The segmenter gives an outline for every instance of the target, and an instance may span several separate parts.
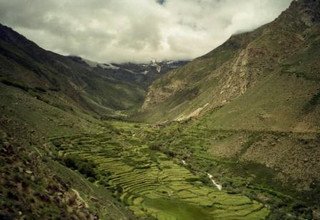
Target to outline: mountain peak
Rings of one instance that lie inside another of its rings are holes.
[[[296,17],[300,17],[301,21],[303,21],[307,26],[311,26],[315,24],[320,22],[320,1],[318,0],[294,0],[291,4],[289,8],[285,13],[289,12],[294,13],[294,14]]]

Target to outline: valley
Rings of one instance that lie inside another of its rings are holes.
[[[65,56],[45,50],[5,25],[0,25],[0,219],[157,219],[161,220],[214,219],[320,219],[320,65],[320,2],[316,0],[298,0],[291,3],[290,7],[275,20],[252,31],[233,35],[225,43],[208,53],[191,61],[180,60],[143,63],[99,63],[76,56]]]
[[[85,135],[55,139],[51,140],[57,151],[58,157],[67,167],[78,168],[77,164],[84,160],[95,165],[91,172],[86,174],[91,178],[112,191],[114,195],[118,198],[132,210],[137,217],[143,217],[152,216],[158,219],[193,219],[197,218],[206,219],[211,219],[213,215],[218,219],[233,219],[237,218],[256,219],[263,219],[268,215],[269,211],[260,203],[240,194],[227,192],[218,190],[214,185],[204,184],[198,175],[185,168],[178,158],[169,157],[159,151],[151,150],[146,141],[142,141],[144,135],[155,132],[147,126],[143,125],[122,123],[115,122],[113,125],[115,128],[107,133],[103,133],[96,135]]]
[[[213,215],[231,219],[238,218],[264,219],[267,215],[271,219],[284,218],[289,215],[303,216],[307,218],[314,215],[312,207],[318,207],[318,183],[314,178],[318,176],[318,159],[319,133],[315,132],[300,133],[294,132],[254,130],[228,130],[208,128],[208,118],[158,124],[150,124],[111,120],[101,121],[80,111],[76,114],[58,108],[54,108],[41,100],[30,96],[24,90],[4,85],[1,90],[2,111],[1,125],[2,129],[2,150],[8,142],[20,146],[31,153],[33,148],[38,150],[31,154],[36,155],[31,161],[41,167],[36,168],[56,175],[72,190],[76,190],[92,212],[98,214],[101,218],[124,219],[131,215],[140,218],[178,218],[202,214],[206,219]],[[164,211],[177,202],[182,208]],[[296,164],[313,164],[306,170]],[[212,179],[222,186],[222,191],[212,184]],[[21,193],[25,198],[34,197],[27,192]],[[23,103],[24,108],[17,108],[17,103]],[[29,166],[25,170],[33,170]],[[278,151],[275,158],[274,151]],[[36,199],[35,204],[39,203]]]
[[[319,142],[319,134],[313,133],[299,133],[217,130],[210,130],[194,127],[193,122],[177,122],[164,125],[153,126],[148,124],[116,121],[109,121],[102,123],[96,124],[97,131],[91,133],[81,133],[77,134],[72,132],[67,135],[55,135],[47,140],[40,149],[43,158],[47,158],[48,167],[69,184],[72,189],[78,191],[90,210],[94,210],[102,218],[126,218],[128,211],[137,218],[176,219],[194,219],[199,215],[203,219],[211,219],[213,215],[218,219],[263,219],[267,217],[271,219],[285,218],[290,215],[302,216],[307,219],[313,215],[312,210],[308,207],[316,207],[319,202],[317,183],[309,180],[308,176],[317,176],[317,161],[312,162],[316,165],[305,173],[298,173],[301,171],[290,166],[291,162],[283,161],[285,167],[289,166],[287,170],[283,170],[267,165],[261,165],[263,158],[259,164],[251,159],[253,149],[263,147],[265,142],[272,146],[282,146],[278,143],[296,140],[310,146],[312,141],[315,149]],[[237,138],[245,140],[239,147],[239,151],[234,154],[232,149],[228,149],[231,141],[235,147]],[[110,203],[122,203],[129,210],[114,208],[105,209],[107,203],[110,208]],[[289,160],[299,158],[304,161],[311,156],[299,154]],[[315,186],[312,191],[303,189],[308,185]],[[211,180],[221,185],[221,191]],[[283,187],[290,184],[290,188]],[[248,154],[249,159],[243,156]]]

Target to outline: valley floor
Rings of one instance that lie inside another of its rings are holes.
[[[0,149],[1,165],[0,205],[2,217],[23,218],[55,218],[63,216],[67,218],[94,219],[98,216],[103,219],[133,219],[137,218],[178,219],[213,219],[275,219],[298,218],[310,219],[318,216],[320,188],[317,180],[319,135],[315,133],[303,133],[237,130],[212,130],[194,120],[153,125],[112,120],[102,121],[75,109],[62,109],[18,89],[2,86],[0,95],[1,107],[0,127],[1,141]],[[310,163],[309,169],[303,169]],[[12,195],[11,191],[15,192],[16,196]]]
[[[272,219],[302,217],[307,219],[316,214],[317,207],[316,195],[311,195],[316,191],[299,193],[294,186],[287,188],[280,184],[276,171],[258,163],[239,161],[238,157],[222,159],[211,152],[212,140],[219,140],[230,141],[235,133],[239,135],[240,131],[205,131],[193,128],[191,133],[182,123],[174,123],[166,125],[147,125],[143,124],[114,121],[108,122],[104,131],[98,134],[85,134],[51,139],[51,152],[55,152],[55,159],[64,165],[83,174],[88,180],[104,187],[112,192],[112,196],[122,203],[139,218],[174,219],[200,219]],[[253,145],[258,139],[252,140],[252,136],[256,137],[266,135],[285,136],[284,133],[253,132],[254,134],[249,134]],[[250,147],[247,143],[247,148],[237,152],[244,154]]]
[[[57,149],[58,159],[71,168],[79,169],[93,181],[97,181],[97,183],[104,186],[112,191],[114,196],[120,199],[138,217],[146,217],[150,216],[160,219],[213,219],[263,219],[268,215],[269,211],[264,205],[243,195],[219,190],[213,185],[207,185],[202,182],[200,176],[187,169],[178,159],[169,157],[159,151],[151,150],[146,143],[141,142],[142,136],[151,131],[146,127],[140,125],[122,124],[122,128],[115,129],[108,132],[95,135],[85,135],[70,137],[60,138],[52,140]],[[82,169],[83,163],[87,164],[87,169]]]

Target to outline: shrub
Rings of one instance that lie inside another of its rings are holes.
[[[61,145],[63,144],[58,140],[53,140],[52,143],[57,149],[61,149],[63,147]]]
[[[304,110],[307,112],[312,111],[318,104],[319,106],[320,100],[320,90],[318,93],[314,94],[312,98],[304,105]]]
[[[95,171],[96,165],[92,162],[86,159],[82,159],[75,156],[68,156],[64,158],[64,162],[66,166],[72,169],[77,170],[82,174],[89,178],[96,180],[97,178],[97,172]]]

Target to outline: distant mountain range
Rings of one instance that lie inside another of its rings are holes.
[[[131,111],[139,107],[143,101],[146,88],[149,84],[160,76],[168,71],[183,65],[187,62],[185,61],[151,62],[148,64],[136,64],[132,63],[116,64],[101,64],[73,56],[63,56],[43,49],[16,32],[6,26],[0,25],[0,79],[2,83],[18,88],[38,94],[39,97],[46,93],[46,95],[56,97],[61,95],[62,99],[53,101],[53,105],[60,106],[71,104],[83,110],[100,116],[107,115],[117,115],[115,111]]]
[[[99,218],[114,219],[156,218],[163,219],[195,219],[201,216],[206,219],[320,219],[320,13],[320,0],[298,0],[291,3],[290,7],[272,22],[253,31],[232,36],[222,45],[208,53],[191,61],[153,61],[144,64],[126,63],[100,63],[74,56],[63,56],[43,49],[8,27],[0,24],[0,219],[38,218],[43,219],[95,219]]]
[[[118,80],[132,83],[136,83],[146,88],[156,79],[161,75],[166,73],[172,70],[180,67],[184,65],[190,61],[162,61],[158,62],[153,60],[148,63],[100,63],[92,61],[75,56],[68,56],[73,60],[85,66],[89,66],[95,71],[109,76],[113,78]]]

